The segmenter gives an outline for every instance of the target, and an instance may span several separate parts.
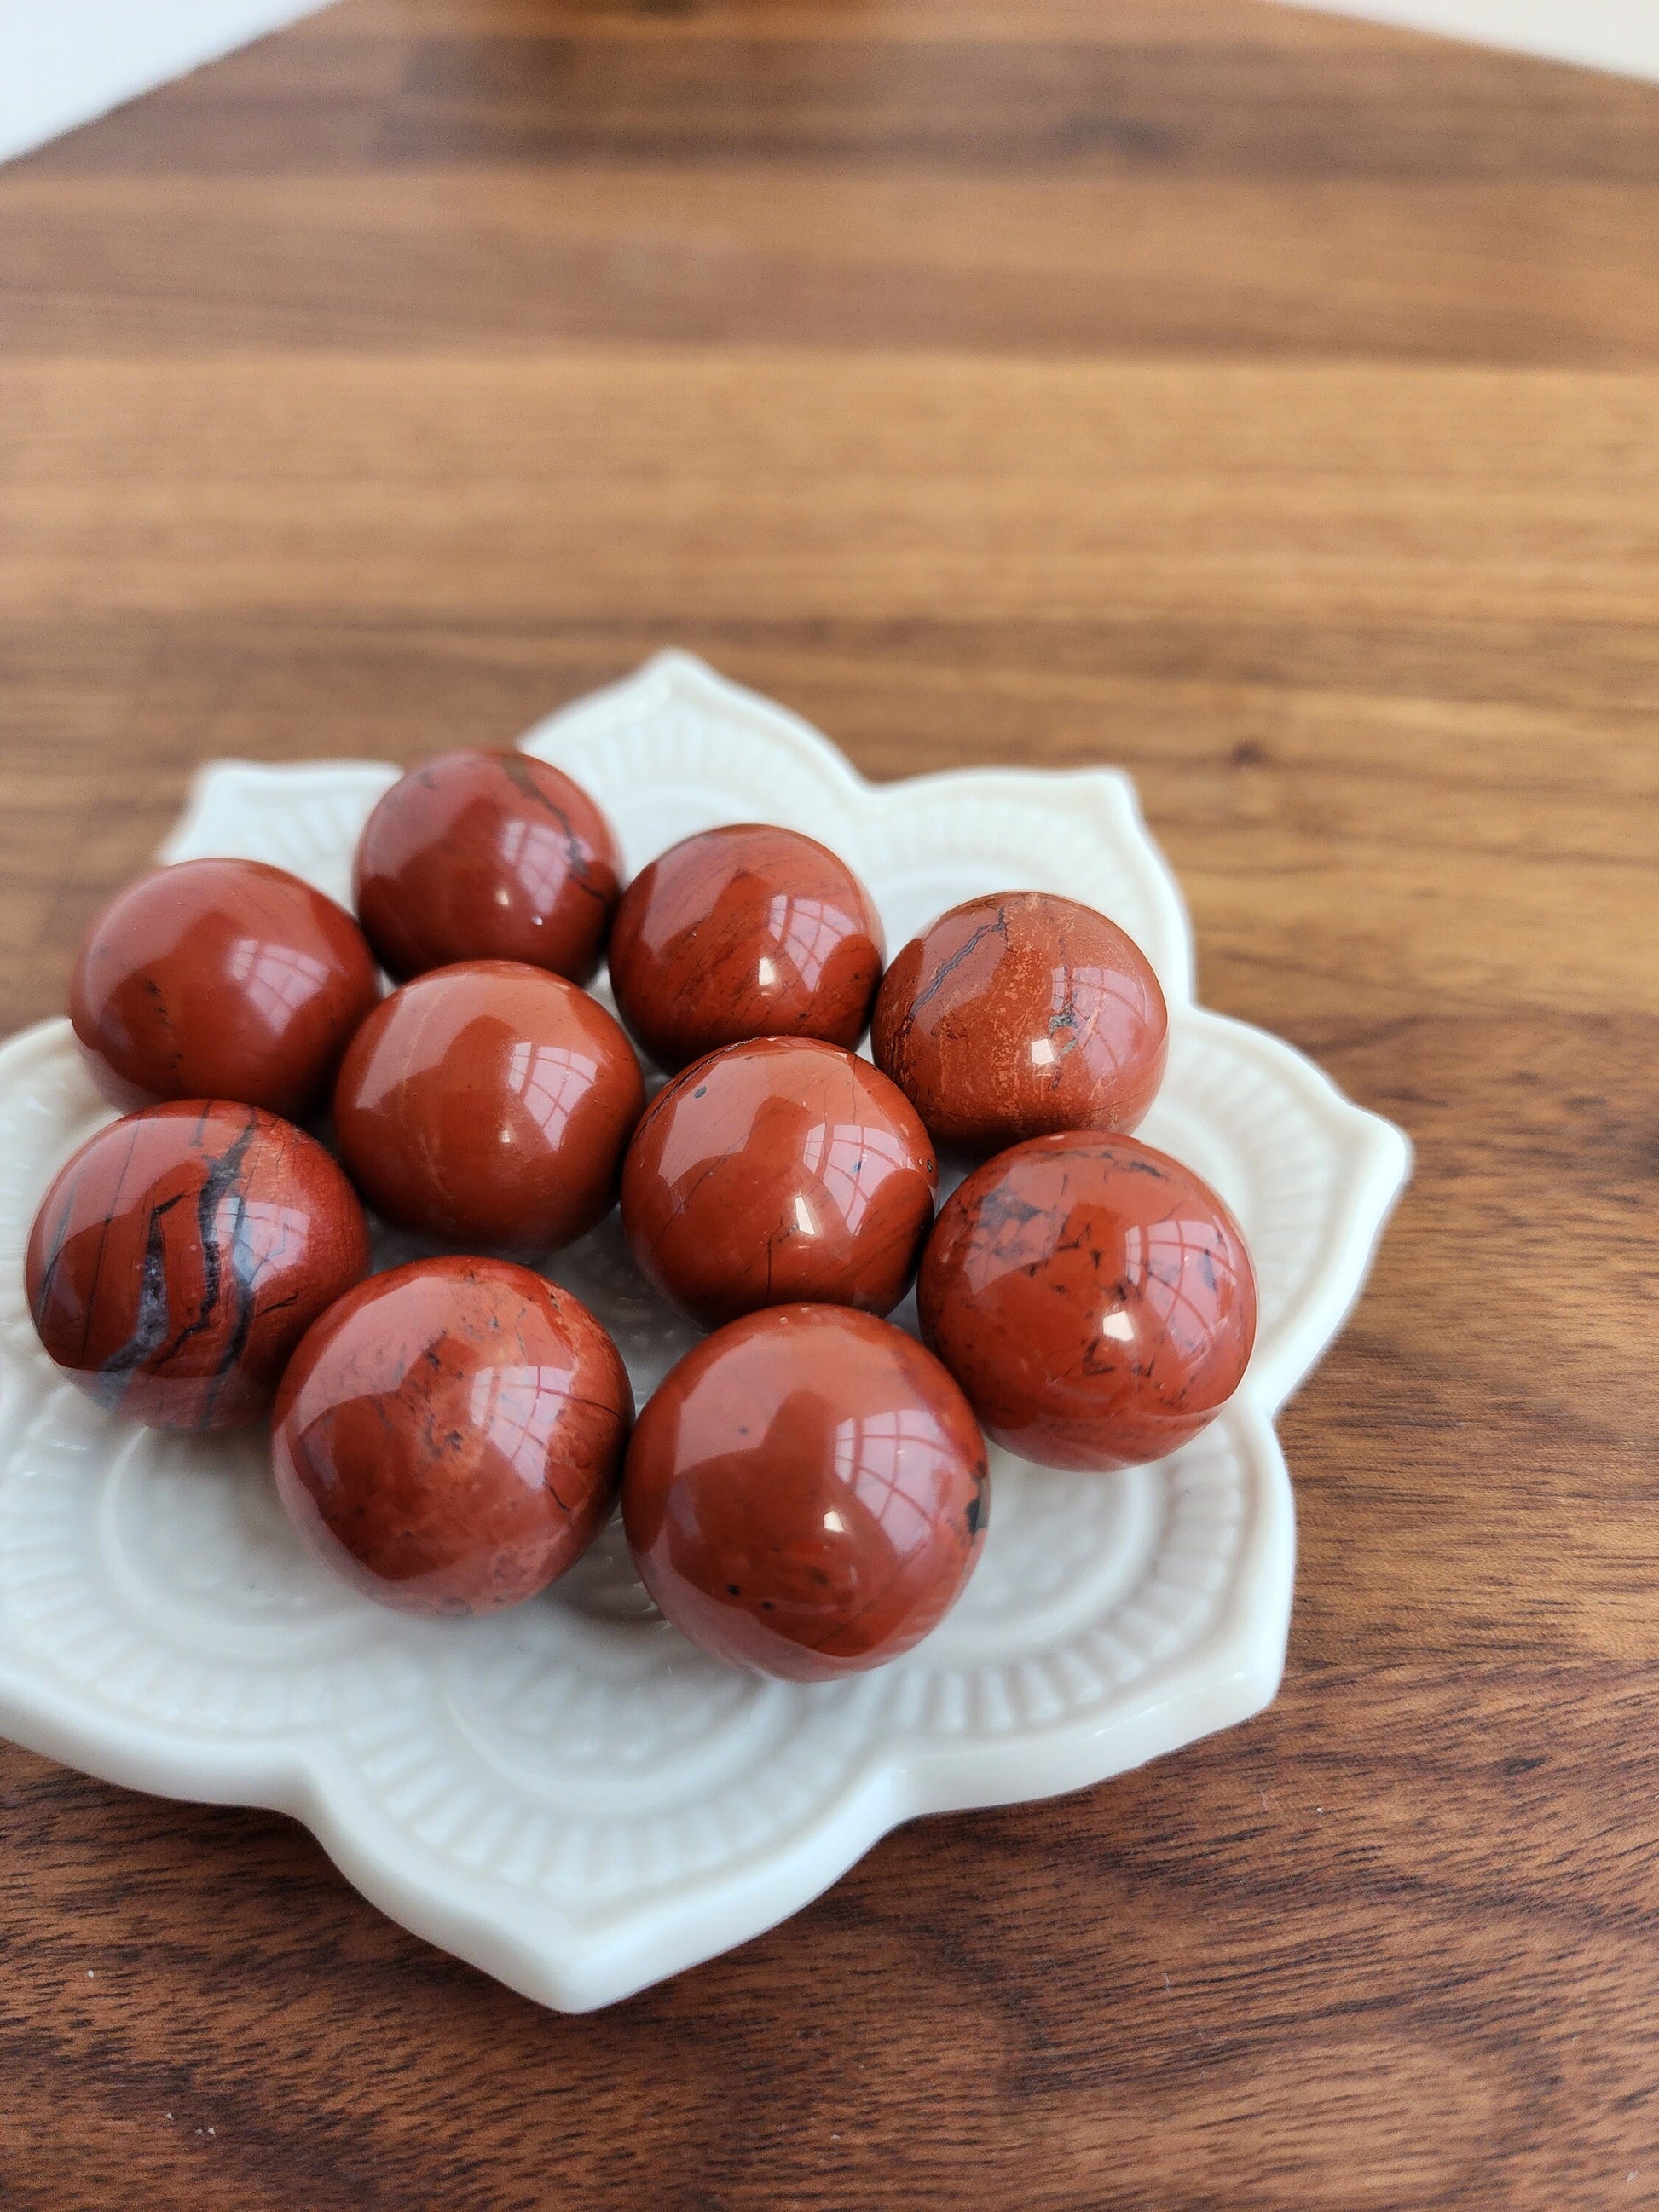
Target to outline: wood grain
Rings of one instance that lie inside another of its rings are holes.
[[[1659,91],[1237,0],[343,0],[343,5],[0,173],[0,1026],[53,1012],[93,905],[144,860],[205,757],[387,757],[489,741],[674,641],[807,713],[878,776],[994,760],[1127,764],[1193,904],[1206,1000],[1285,1034],[1416,1138],[1419,1170],[1351,1328],[1284,1421],[1301,1518],[1300,1585],[1285,1691],[1261,1721],[1097,1791],[902,1832],[786,1928],[605,2014],[544,2014],[378,1918],[289,1823],[138,1798],[3,1753],[0,2201],[42,2212],[137,2201],[201,2209],[609,2206],[750,2212],[976,2203],[994,2212],[1659,2203],[1659,1936],[1654,1200],[1659,1176]]]

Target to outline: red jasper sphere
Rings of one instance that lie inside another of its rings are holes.
[[[617,1346],[592,1315],[573,1295],[508,1262],[446,1256],[414,1262],[374,1277],[329,1310],[305,1336],[283,1382],[273,1430],[274,1465],[281,1499],[307,1542],[360,1589],[386,1604],[414,1613],[471,1614],[498,1610],[537,1594],[575,1562],[609,1517],[632,1415],[632,1392]]]
[[[281,1118],[237,1102],[174,1102],[149,1108],[98,1132],[58,1171],[36,1215],[27,1249],[26,1285],[30,1313],[46,1350],[70,1379],[104,1407],[155,1426],[188,1430],[216,1429],[258,1419],[268,1410],[289,1356],[313,1319],[367,1273],[370,1250],[363,1210],[343,1173],[319,1143]]]
[[[259,862],[206,858],[154,870],[117,895],[97,915],[83,940],[71,981],[70,1015],[89,1070],[111,1102],[125,1108],[155,1100],[218,1098],[249,1103],[291,1118],[303,1118],[322,1102],[349,1039],[381,995],[379,969],[363,933],[346,911],[298,878]]]
[[[491,957],[522,961],[585,981],[597,964],[620,891],[621,858],[611,826],[586,792],[559,769],[517,750],[467,750],[441,756],[407,773],[379,800],[364,829],[355,860],[354,894],[359,921],[383,963],[399,980],[459,961]]]
[[[612,1204],[624,1150],[644,1105],[643,1081],[635,1054],[618,1023],[601,1005],[566,979],[520,963],[474,961],[431,971],[392,994],[362,1027],[342,1066],[334,1100],[336,1137],[346,1167],[369,1204],[388,1220],[437,1241],[530,1254],[554,1249],[591,1229]]]
[[[628,1456],[623,1495],[625,1531],[645,1587],[663,1613],[694,1642],[719,1658],[795,1680],[826,1680],[878,1665],[909,1649],[939,1623],[963,1589],[981,1548],[989,1500],[984,1443],[964,1396],[941,1366],[913,1339],[886,1322],[845,1307],[797,1305],[763,1309],[729,1325],[693,1349],[670,1371],[641,1413]]]
[[[989,1436],[1015,1453],[1060,1468],[1107,1470],[1161,1458],[1200,1431],[1239,1385],[1255,1340],[1257,1291],[1242,1230],[1222,1200],[1190,1169],[1133,1138],[1079,1133],[1033,1139],[983,1164],[943,1206],[920,1272],[919,1305],[923,1336],[963,1387]]]
[[[1131,1130],[1145,1117],[1163,1078],[1167,1048],[1167,1013],[1162,990],[1146,957],[1123,930],[1089,907],[1049,894],[1021,891],[974,899],[950,910],[899,951],[884,979],[872,1018],[872,1047],[877,1063],[906,1091],[941,1147],[980,1157],[1034,1135],[1068,1129]]]
[[[852,871],[835,854],[807,836],[775,826],[744,824],[718,828],[686,838],[650,864],[630,884],[619,907],[611,939],[610,972],[617,1001],[629,1028],[652,1058],[671,1073],[726,1044],[761,1036],[811,1036],[850,1048],[862,1036],[882,967],[885,942],[874,902]]]
[[[763,1306],[804,1302],[841,1304],[884,1315],[908,1290],[933,1216],[937,1171],[931,1138],[904,1095],[866,1060],[820,1040],[770,1038],[732,1045],[694,1064],[663,1090],[647,1110],[627,1154],[621,1191],[623,1226],[641,1269],[679,1312],[707,1328]]]

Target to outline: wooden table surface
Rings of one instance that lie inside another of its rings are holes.
[[[82,923],[157,842],[194,764],[215,755],[393,757],[511,738],[535,715],[675,641],[806,713],[875,776],[995,761],[1126,764],[1188,894],[1207,1001],[1285,1035],[1415,1138],[1419,1171],[1352,1326],[1282,1424],[1301,1519],[1299,1590],[1284,1693],[1255,1724],[1066,1801],[913,1826],[786,1927],[601,2015],[545,2014],[381,1919],[283,1820],[130,1796],[14,1751],[0,1755],[0,2203],[27,2209],[650,2207],[656,2212],[855,2212],[856,2208],[1607,2208],[1659,2203],[1656,1190],[1659,1172],[1659,89],[1231,0],[348,0],[336,9],[0,173],[0,1028],[57,1012]]]

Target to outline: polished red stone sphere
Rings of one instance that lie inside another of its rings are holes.
[[[821,1040],[771,1038],[734,1044],[694,1064],[659,1093],[639,1125],[624,1164],[621,1195],[623,1226],[641,1269],[672,1305],[702,1328],[713,1328],[763,1306],[805,1302],[843,1304],[884,1315],[908,1290],[933,1216],[937,1171],[931,1139],[904,1095],[867,1061]]]
[[[437,1241],[530,1254],[551,1250],[585,1233],[612,1205],[623,1153],[644,1105],[643,1083],[635,1055],[619,1024],[604,1007],[568,980],[520,963],[471,962],[431,971],[391,994],[361,1028],[343,1063],[333,1100],[337,1144],[348,1170],[369,1204],[389,1221]]]
[[[519,751],[471,750],[442,755],[407,773],[378,801],[363,831],[356,858],[353,895],[361,924],[385,966],[399,980],[459,960],[513,958],[585,981],[598,963],[621,887],[621,857],[611,825],[587,793],[559,769]]]
[[[34,1219],[26,1256],[26,1289],[31,1315],[46,1350],[71,1380],[104,1407],[156,1427],[214,1430],[258,1419],[268,1410],[289,1356],[313,1319],[365,1276],[370,1258],[364,1212],[342,1171],[319,1143],[282,1119],[236,1102],[177,1102],[155,1106],[102,1129],[74,1154],[52,1183]]]
[[[650,864],[630,884],[617,911],[610,945],[610,974],[618,1007],[646,1052],[671,1073],[726,1044],[761,1036],[805,1036],[854,1047],[864,1032],[885,951],[880,920],[867,891],[839,857],[809,836],[769,825],[720,827],[687,838]]]
[[[206,858],[154,870],[117,895],[96,917],[84,939],[72,977],[69,1012],[88,1069],[112,1102],[125,1108],[159,1099],[228,1098],[301,1119],[323,1100],[349,1038],[381,995],[377,963],[359,927],[343,909],[295,876],[256,861]]]
[[[1240,1227],[1221,1199],[1190,1169],[1130,1137],[1079,1133],[1036,1138],[980,1166],[942,1207],[920,1271],[919,1304],[923,1336],[961,1384],[990,1437],[1016,1454],[1057,1468],[1103,1471],[1161,1458],[1200,1431],[1239,1385],[1255,1340],[1257,1298],[1251,1262]]]
[[[908,1650],[938,1624],[964,1588],[982,1545],[990,1497],[984,1443],[963,1393],[922,1346],[889,1323],[846,1307],[792,1305],[759,1310],[720,1329],[680,1359],[646,1405],[628,1455],[623,1488],[624,1527],[636,1565],[652,1600],[685,1635],[714,1656],[795,1680],[826,1680],[878,1665]]]
[[[1143,952],[1118,927],[1087,906],[1047,893],[1021,892],[984,896],[953,908],[901,951],[884,976],[872,1017],[872,1047],[877,1063],[907,1092],[941,1147],[980,1157],[1035,1135],[1070,1129],[1131,1130],[1146,1116],[1163,1079],[1167,1048],[1167,1013],[1160,986]]]
[[[499,1261],[447,1256],[413,1262],[376,1276],[326,1312],[303,1340],[283,1381],[272,1431],[277,1492],[305,1540],[361,1590],[386,1604],[416,1613],[490,1613],[531,1597],[573,1565],[610,1516],[633,1412],[631,1388],[616,1345],[580,1300],[524,1268]]]

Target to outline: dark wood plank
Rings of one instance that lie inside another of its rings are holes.
[[[1147,169],[1243,179],[1574,181],[1653,185],[1659,178],[1650,88],[1425,41],[1376,42],[1363,76],[1340,45],[1289,58],[1258,21],[1210,50],[1196,82],[1189,48],[1166,37],[1020,35],[1016,17],[1000,39],[896,36],[878,24],[858,40],[805,25],[761,36],[742,21],[694,38],[595,36],[592,17],[549,9],[543,27],[487,37],[453,32],[268,41],[39,152],[29,164],[34,174],[308,174],[480,162],[558,169],[594,162],[827,167],[898,166],[914,174],[1113,175]]]
[[[904,1831],[786,1928],[601,2016],[546,2015],[381,1921],[287,1822],[142,1798],[2,1753],[0,2199],[37,2212],[138,2201],[216,2208],[588,2205],[752,2212],[975,2201],[994,2212],[1608,2206],[1659,2202],[1652,1960],[1659,1924],[1654,1209],[1659,1019],[1652,915],[1659,769],[1659,91],[1238,0],[351,1],[0,173],[0,1026],[53,1012],[87,916],[152,850],[202,759],[420,754],[491,740],[676,641],[817,719],[874,776],[999,759],[1128,765],[1193,904],[1206,1000],[1285,1033],[1416,1138],[1419,1168],[1353,1324],[1283,1423],[1301,1513],[1300,1585],[1285,1692],[1262,1720],[1098,1791]]]
[[[384,9],[301,27],[33,155],[5,179],[0,238],[0,348],[538,343],[579,337],[1062,352],[1099,349],[1650,364],[1659,348],[1659,89],[1347,25],[1315,25],[1244,0],[1198,15],[1140,5],[982,10],[738,6],[676,10],[550,5]]]

